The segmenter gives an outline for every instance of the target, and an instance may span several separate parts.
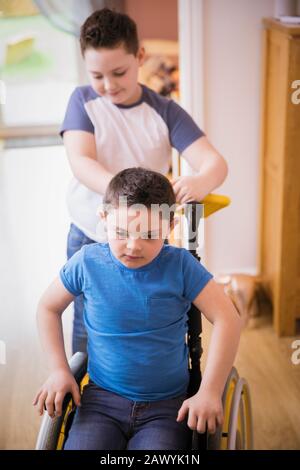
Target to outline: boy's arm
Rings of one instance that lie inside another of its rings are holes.
[[[217,285],[214,280],[210,280],[193,302],[193,303],[213,325],[213,330],[210,342],[206,365],[199,391],[192,397],[184,402],[179,412],[178,419],[180,422],[188,411],[189,415],[188,424],[191,429],[196,429],[200,432],[204,432],[207,423],[209,432],[215,432],[216,426],[216,422],[221,425],[223,420],[222,399],[222,395],[226,381],[234,361],[238,346],[242,325],[240,317],[228,296],[224,292],[221,286]]]
[[[104,194],[107,187],[110,181],[114,175],[107,171],[97,160],[96,155],[96,147],[95,138],[93,134],[89,132],[78,130],[70,130],[64,132],[63,139],[70,165],[75,178],[88,188],[97,193]]]
[[[213,325],[205,370],[202,378],[201,387],[203,389],[215,390],[217,393],[222,394],[228,376],[232,367],[239,343],[242,322],[240,317],[231,300],[224,292],[223,288],[211,279],[193,302],[193,303]]]
[[[64,286],[59,278],[56,278],[43,294],[38,304],[37,313],[37,321],[40,338],[44,350],[46,354],[46,358],[51,372],[56,369],[63,368],[70,371],[65,351],[61,317],[63,312],[72,301],[73,301],[74,297]]]
[[[70,370],[65,352],[61,317],[63,312],[72,301],[74,297],[63,285],[60,279],[56,278],[53,282],[47,289],[39,301],[37,312],[37,318],[38,328],[42,344],[46,354],[47,360],[50,370],[50,376],[37,393],[32,405],[37,405],[39,413],[42,414],[45,405],[50,416],[60,415],[64,397],[67,392],[71,392],[76,404],[80,404],[80,396],[77,384]]]
[[[173,186],[176,196],[177,202],[181,204],[193,200],[200,201],[208,194],[223,183],[228,173],[228,168],[225,160],[210,143],[206,137],[202,136],[186,148],[181,155],[186,160],[196,173],[194,176],[182,176],[173,180]]]

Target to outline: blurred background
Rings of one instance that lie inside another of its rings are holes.
[[[279,223],[276,212],[284,198],[278,202],[274,193],[285,194],[280,185],[283,177],[273,179],[266,190],[263,150],[267,144],[277,149],[277,137],[288,121],[275,121],[274,127],[268,127],[272,116],[286,119],[288,107],[281,100],[277,107],[276,96],[283,82],[285,89],[281,96],[286,96],[291,85],[281,73],[295,67],[295,79],[300,80],[300,25],[283,25],[282,34],[298,40],[294,66],[283,60],[271,72],[279,82],[269,88],[265,72],[271,60],[284,56],[279,41],[268,57],[266,46],[270,38],[263,33],[273,28],[272,21],[268,27],[263,18],[277,19],[287,15],[297,18],[300,14],[300,1],[246,0],[70,0],[59,1],[0,0],[0,257],[1,261],[0,306],[0,449],[34,449],[40,419],[31,404],[35,391],[48,374],[37,334],[35,315],[38,299],[66,260],[66,241],[69,224],[65,196],[71,173],[59,133],[69,97],[75,87],[87,82],[78,42],[79,27],[92,11],[107,6],[129,14],[137,23],[140,39],[146,49],[147,57],[139,79],[159,93],[175,100],[189,112],[228,162],[230,174],[217,192],[228,195],[233,200],[229,207],[217,213],[206,222],[203,258],[207,267],[232,295],[246,320],[236,365],[249,382],[253,404],[255,449],[300,449],[300,365],[292,362],[292,343],[299,337],[300,297],[299,242],[281,242],[279,236],[267,246]],[[274,268],[269,258],[281,259],[284,245],[295,246],[288,257],[296,274],[293,279],[287,275],[291,288],[295,311],[280,303],[274,317],[274,303],[279,297],[278,283],[272,272],[286,273],[287,268],[278,262]],[[299,151],[300,104],[291,110],[291,134],[287,142],[293,142],[292,157]],[[191,170],[174,152],[170,171],[175,175],[191,174]],[[69,356],[72,314],[70,306],[64,316],[64,332]],[[292,213],[289,232],[298,234],[299,220]],[[298,195],[296,185],[289,180],[286,194]],[[282,161],[288,161],[288,145],[282,140]],[[204,322],[205,351],[209,340],[210,326]],[[269,221],[266,209],[273,204],[275,208]],[[270,170],[273,176],[279,167],[277,160]],[[290,327],[284,327],[286,317]]]

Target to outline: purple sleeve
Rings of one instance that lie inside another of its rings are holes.
[[[190,145],[199,138],[205,135],[205,134],[198,126],[190,115],[174,101],[170,100],[167,111],[167,123],[169,131],[171,145],[175,148],[181,153]]]
[[[81,130],[89,132],[94,134],[94,126],[89,117],[86,110],[85,105],[88,99],[87,92],[87,87],[79,87],[74,90],[69,100],[64,120],[61,127],[60,131],[60,135],[63,136],[63,133],[68,130]]]

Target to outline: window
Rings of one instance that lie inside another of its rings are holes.
[[[39,127],[58,128],[63,118],[68,99],[73,89],[78,83],[78,41],[76,37],[54,27],[44,16],[40,14],[31,1],[6,2],[0,0],[0,82],[5,85],[6,103],[0,107],[0,129],[3,136],[7,135],[11,128],[17,129]]]

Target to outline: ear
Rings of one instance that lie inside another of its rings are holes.
[[[97,214],[102,221],[105,222],[106,222],[107,216],[106,210],[105,212],[102,208],[100,208],[97,210]]]
[[[142,66],[144,64],[146,52],[145,54],[145,49],[142,45],[137,52],[137,57],[139,66]]]
[[[107,210],[106,212],[105,207],[103,203],[102,203],[97,207],[96,212],[96,216],[103,220],[106,219],[107,215]]]

